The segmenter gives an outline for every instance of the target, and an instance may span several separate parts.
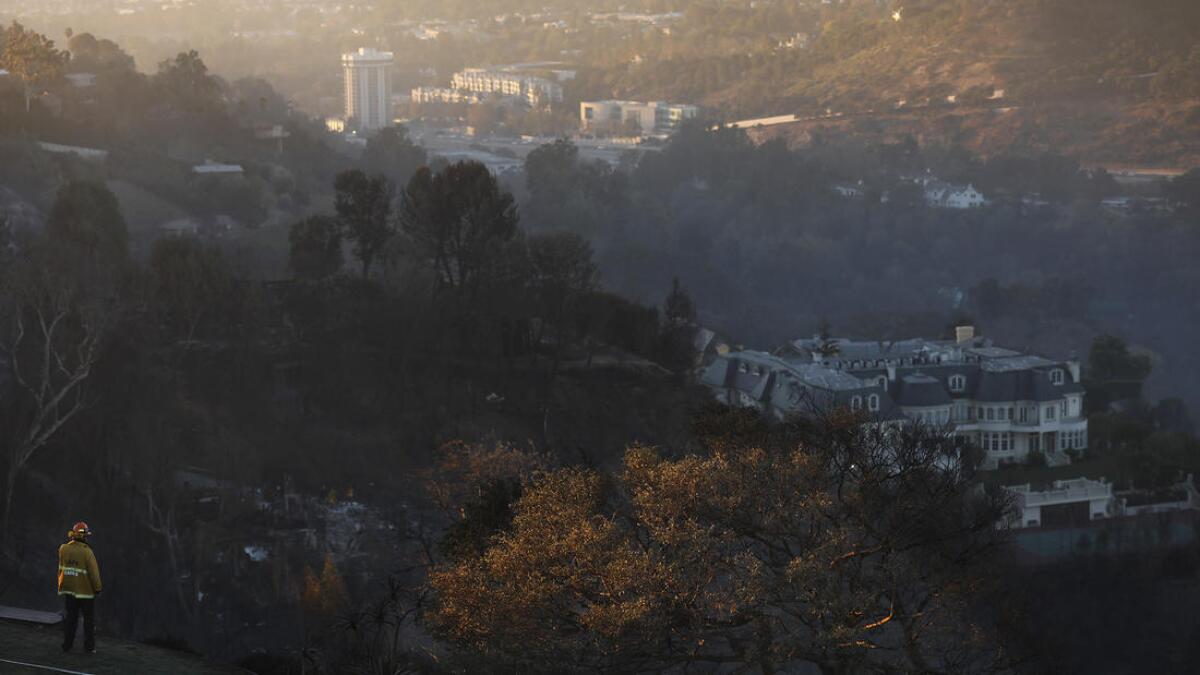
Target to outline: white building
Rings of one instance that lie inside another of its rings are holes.
[[[925,186],[925,199],[927,204],[932,207],[956,209],[966,209],[975,208],[985,205],[987,201],[983,194],[969,184],[967,186],[955,185],[938,181],[930,181]]]
[[[1078,361],[1056,361],[995,346],[988,340],[974,336],[974,327],[962,326],[955,341],[915,339],[890,342],[819,338],[796,340],[778,354],[747,351],[732,352],[717,359],[702,375],[702,380],[722,403],[755,407],[779,418],[809,411],[812,406],[837,405],[861,411],[880,421],[915,421],[946,427],[955,434],[970,439],[984,451],[983,468],[1025,461],[1032,452],[1042,452],[1051,466],[1070,463],[1068,452],[1087,448],[1087,420],[1083,412],[1083,389]]]
[[[475,92],[443,87],[418,87],[411,90],[411,101],[415,103],[458,103],[477,104],[485,101],[485,95]]]
[[[1097,520],[1115,515],[1116,503],[1114,499],[1112,485],[1102,479],[1098,481],[1085,478],[1055,481],[1050,486],[1037,491],[1028,484],[1005,487],[1014,496],[1008,522],[998,525],[1012,530],[1042,526],[1046,516],[1056,510],[1068,514],[1072,511],[1078,511],[1083,520]]]
[[[344,111],[348,125],[353,131],[364,132],[391,126],[393,121],[390,71],[394,59],[392,52],[383,52],[370,48],[360,48],[355,52],[343,54],[342,59],[344,74]]]
[[[1094,480],[1083,477],[1067,480],[1057,480],[1048,486],[1036,489],[1029,484],[1004,487],[1013,496],[1012,507],[1007,518],[996,526],[1009,529],[1076,526],[1107,518],[1120,518],[1200,509],[1200,494],[1197,493],[1192,475],[1188,475],[1184,481],[1164,489],[1115,492],[1112,484],[1102,478]]]
[[[580,117],[582,129],[591,130],[604,125],[614,128],[631,121],[637,123],[643,134],[668,133],[678,127],[684,120],[696,118],[700,112],[696,105],[658,102],[644,102],[612,100],[590,102],[580,102]]]
[[[545,78],[518,72],[477,68],[468,68],[453,75],[451,85],[454,90],[519,98],[531,107],[543,107],[563,101],[563,88],[557,83]]]

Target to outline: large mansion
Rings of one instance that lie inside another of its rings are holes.
[[[796,340],[774,354],[752,351],[734,351],[721,355],[704,370],[701,379],[723,403],[754,407],[778,418],[831,406],[843,406],[862,411],[880,422],[914,420],[950,428],[956,435],[968,437],[986,451],[985,467],[1025,460],[1031,452],[1042,451],[1051,465],[1069,463],[1068,450],[1081,450],[1087,446],[1087,420],[1083,413],[1083,392],[1078,361],[1057,361],[996,346],[989,340],[975,336],[973,327],[959,327],[957,340],[858,341],[824,338]]]

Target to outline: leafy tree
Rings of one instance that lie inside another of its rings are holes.
[[[1131,353],[1125,341],[1118,337],[1106,334],[1096,337],[1093,341],[1089,352],[1085,382],[1087,390],[1087,406],[1090,412],[1104,410],[1110,402],[1126,399],[1140,399],[1143,383],[1153,369],[1149,356]]]
[[[261,78],[248,77],[236,80],[229,86],[229,95],[232,104],[231,108],[239,119],[255,122],[264,122],[277,123],[288,118],[291,112],[291,103],[267,81]]]
[[[606,161],[580,161],[577,147],[568,139],[560,139],[533,150],[525,160],[526,184],[532,196],[525,213],[529,227],[557,230],[569,224],[572,230],[590,235],[597,233],[605,226],[610,227],[621,220],[622,212],[627,205],[626,175],[613,169]]]
[[[297,278],[315,280],[323,279],[336,274],[341,270],[343,263],[341,231],[337,218],[318,215],[298,221],[291,228],[289,235],[290,250],[289,261],[290,268]]]
[[[74,72],[102,73],[116,70],[131,72],[135,70],[135,63],[133,58],[112,41],[107,39],[98,39],[89,32],[70,35],[67,46],[71,56],[70,69]]]
[[[385,175],[396,186],[405,185],[419,168],[427,163],[427,154],[423,148],[412,141],[405,126],[399,125],[380,130],[368,139],[362,160],[365,171],[371,174]]]
[[[520,495],[524,483],[535,474],[550,467],[548,457],[530,450],[503,443],[469,443],[455,440],[439,448],[440,459],[425,483],[426,490],[437,506],[454,519],[441,542],[442,552],[451,559],[479,556],[486,549],[494,536],[511,530],[512,506]]]
[[[1195,428],[1186,402],[1178,398],[1167,398],[1159,401],[1151,411],[1156,429],[1170,433],[1178,433],[1195,437]]]
[[[53,41],[43,35],[25,29],[20,23],[14,22],[0,34],[0,42],[3,46],[0,56],[0,68],[7,70],[23,84],[26,112],[30,109],[32,98],[36,87],[52,83],[62,77],[71,56],[65,51],[56,49]]]
[[[555,372],[560,361],[571,323],[567,315],[583,296],[596,288],[597,271],[592,259],[592,249],[585,239],[573,233],[532,234],[526,241],[528,268],[528,287],[537,302],[544,329],[547,323],[555,329],[554,362]]]
[[[150,266],[158,307],[173,327],[177,336],[189,342],[195,339],[198,329],[205,320],[211,318],[228,299],[232,286],[232,279],[221,251],[216,246],[209,246],[192,236],[165,237],[155,242],[151,253]]]
[[[119,284],[129,262],[128,249],[128,229],[115,195],[102,184],[88,181],[72,181],[61,186],[47,218],[46,227],[52,264],[65,282],[69,280],[81,286],[93,286],[92,291],[99,291],[101,287],[110,289]]]
[[[168,100],[181,109],[197,113],[209,113],[221,110],[223,106],[222,95],[223,86],[219,79],[209,74],[206,66],[196,50],[179,53],[174,59],[168,59],[159,63],[157,72],[152,79],[152,83],[164,93]]]
[[[385,176],[369,177],[361,171],[355,169],[340,173],[335,180],[336,199],[335,208],[344,236],[354,242],[354,253],[360,262],[363,278],[367,278],[371,267],[377,256],[393,235],[393,228],[390,217],[391,211],[391,189]]]
[[[467,124],[474,128],[476,135],[481,136],[491,135],[500,129],[505,122],[507,115],[505,109],[499,105],[492,103],[483,103],[469,106],[467,113]]]
[[[577,172],[578,156],[578,147],[569,140],[564,138],[539,147],[530,152],[525,161],[525,174],[526,184],[531,193],[537,197],[551,198],[557,195],[561,198],[576,187],[573,180]]]
[[[622,472],[611,477],[586,469],[565,469],[544,474],[526,486],[515,506],[511,531],[495,538],[483,554],[442,565],[430,578],[436,597],[430,620],[440,636],[487,659],[518,670],[641,671],[737,664],[766,672],[782,672],[810,661],[826,672],[974,672],[999,666],[1004,654],[971,608],[991,578],[985,564],[1001,535],[993,525],[1008,506],[1000,491],[978,491],[969,471],[945,459],[958,456],[955,441],[932,429],[864,426],[860,417],[836,413],[774,431],[735,412],[717,411],[705,427],[728,432],[707,435],[705,453],[669,459],[656,449],[636,446],[627,451]]]
[[[665,300],[663,308],[665,323],[660,340],[660,359],[665,367],[675,372],[683,372],[693,366],[695,350],[694,341],[696,330],[696,311],[695,306],[688,292],[676,277],[672,281],[672,287]]]
[[[319,636],[327,632],[331,624],[348,603],[348,596],[346,586],[331,556],[327,552],[320,577],[316,575],[311,568],[305,567],[303,574],[303,586],[300,599],[300,604],[305,616],[306,632]]]
[[[512,195],[501,191],[494,177],[482,163],[468,161],[451,164],[435,174],[428,168],[420,168],[404,190],[399,218],[402,229],[415,245],[417,256],[436,273],[439,288],[474,293],[501,246],[517,234],[517,211]]]
[[[664,303],[664,315],[669,325],[682,326],[693,324],[697,318],[695,305],[686,289],[681,284],[677,276],[672,281],[672,287]]]

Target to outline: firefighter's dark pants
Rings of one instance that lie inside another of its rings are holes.
[[[86,651],[92,651],[95,647],[94,622],[94,599],[80,599],[70,595],[64,595],[65,603],[64,634],[63,651],[70,650],[74,642],[79,616],[83,614],[84,634],[84,646]]]

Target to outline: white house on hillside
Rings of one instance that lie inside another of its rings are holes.
[[[850,407],[883,422],[908,420],[947,427],[954,434],[969,439],[985,451],[983,468],[993,468],[1005,463],[1025,461],[1032,452],[1043,452],[1050,465],[1069,464],[1068,452],[1087,448],[1087,420],[1083,412],[1083,389],[1078,361],[1057,361],[994,346],[991,341],[975,336],[973,327],[962,326],[956,340],[853,341],[846,339],[801,339],[774,354],[750,351],[732,351],[719,357],[703,372],[701,380],[723,403],[753,407],[778,418],[809,412],[813,405]]]
[[[925,200],[929,206],[941,208],[962,209],[976,208],[985,205],[987,201],[983,194],[969,184],[965,186],[958,186],[939,181],[931,181],[925,185]]]

